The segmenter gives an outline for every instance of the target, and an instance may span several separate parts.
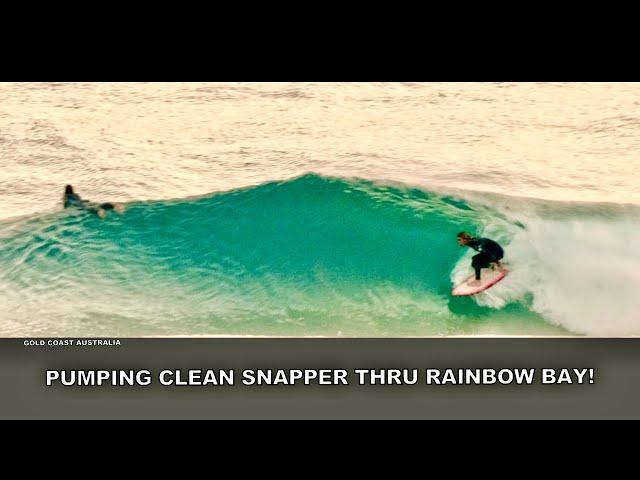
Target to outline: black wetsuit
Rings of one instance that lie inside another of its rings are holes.
[[[73,193],[71,194],[65,194],[64,203],[64,208],[68,208],[74,206],[81,207],[85,205],[86,201],[82,200],[79,195]]]
[[[111,203],[105,203],[97,205],[92,202],[87,201],[82,199],[77,193],[73,193],[71,194],[66,194],[64,201],[64,208],[74,207],[78,207],[85,208],[93,213],[97,214],[99,209],[108,210],[112,210],[116,207]]]
[[[480,253],[472,257],[472,267],[474,268],[476,280],[481,280],[480,272],[481,268],[486,268],[493,262],[498,261],[504,257],[504,252],[501,246],[496,242],[487,238],[474,238],[467,243],[467,245]]]

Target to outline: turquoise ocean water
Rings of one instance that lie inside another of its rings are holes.
[[[0,84],[1,201],[0,206],[0,335],[9,336],[267,335],[302,336],[557,335],[623,336],[640,334],[640,227],[637,154],[640,120],[636,115],[640,89],[636,84]],[[451,297],[451,286],[469,274],[471,252],[456,245],[455,234],[462,230],[490,237],[503,244],[511,273],[502,283],[474,298]],[[77,209],[62,210],[59,197],[66,182],[89,200],[123,202],[126,211],[100,218]]]

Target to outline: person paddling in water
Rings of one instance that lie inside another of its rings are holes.
[[[64,208],[77,207],[85,209],[97,215],[101,218],[104,218],[107,210],[114,210],[120,213],[123,211],[122,205],[108,202],[107,203],[97,204],[83,199],[76,193],[74,191],[72,185],[66,185],[63,200]]]
[[[459,246],[466,246],[472,248],[480,253],[472,257],[472,266],[475,271],[475,281],[468,283],[472,286],[476,286],[480,284],[481,274],[481,269],[497,266],[499,270],[504,271],[503,267],[500,262],[504,255],[502,247],[496,242],[488,238],[478,238],[472,237],[468,232],[460,232],[457,236]]]

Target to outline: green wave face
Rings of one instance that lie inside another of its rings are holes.
[[[625,230],[625,221],[611,222],[609,214],[600,219],[594,210],[567,215],[545,204],[532,216],[524,219],[510,213],[508,201],[500,207],[408,187],[311,175],[198,198],[128,204],[122,216],[111,211],[104,220],[83,211],[70,210],[0,223],[0,306],[0,317],[7,318],[0,327],[3,335],[251,335],[410,336],[472,334],[540,334],[600,333],[564,322],[549,300],[526,283],[539,285],[540,279],[516,274],[516,268],[535,274],[536,235],[575,234],[571,219],[611,224],[612,236]],[[462,230],[489,236],[502,243],[515,272],[481,298],[457,298],[450,295],[453,282],[470,273],[470,252],[456,245],[456,234]],[[635,232],[627,241],[636,242]]]

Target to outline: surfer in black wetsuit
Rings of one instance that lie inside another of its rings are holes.
[[[118,204],[114,204],[109,202],[100,204],[96,204],[87,200],[82,199],[77,193],[75,193],[71,185],[66,185],[63,200],[64,208],[77,207],[85,209],[97,215],[101,218],[104,218],[107,210],[114,210],[118,212],[122,212],[122,206]]]
[[[493,240],[486,238],[478,238],[472,237],[468,232],[460,232],[457,236],[459,246],[467,246],[481,253],[472,256],[472,266],[475,271],[475,276],[476,282],[473,284],[478,285],[481,277],[481,268],[488,268],[491,264],[495,264],[499,269],[503,268],[499,261],[504,257],[504,252],[501,246]]]

